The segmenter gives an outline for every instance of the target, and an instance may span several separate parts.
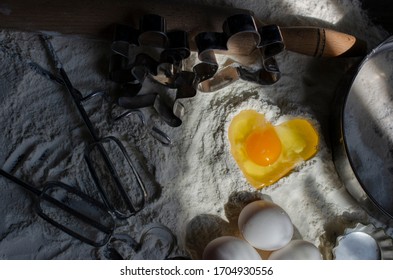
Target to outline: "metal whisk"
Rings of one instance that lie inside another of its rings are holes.
[[[110,211],[114,213],[119,218],[127,218],[135,214],[143,208],[147,196],[147,192],[144,184],[125,148],[119,139],[112,136],[100,138],[97,133],[82,103],[84,100],[81,93],[72,84],[48,37],[44,36],[42,38],[46,45],[50,56],[56,68],[63,83],[74,102],[92,139],[86,150],[85,158],[90,172],[103,200]],[[128,176],[132,174],[132,180],[130,188],[126,187],[123,180],[124,176]],[[122,158],[120,160],[107,152],[107,148],[113,152],[117,149]],[[125,169],[125,164],[130,172],[121,172],[120,169]]]
[[[37,214],[51,224],[68,234],[86,243],[96,247],[100,247],[104,245],[108,242],[112,235],[115,227],[115,223],[112,215],[105,205],[82,192],[76,188],[60,182],[49,182],[45,184],[41,190],[19,179],[2,169],[0,169],[0,175],[15,183],[36,196],[37,198],[36,210]]]

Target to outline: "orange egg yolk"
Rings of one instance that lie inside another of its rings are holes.
[[[282,147],[281,142],[278,136],[273,127],[270,127],[266,129],[257,129],[252,132],[247,138],[245,142],[245,148],[249,159],[255,163],[262,166],[267,166],[273,164],[279,157],[281,153]]]

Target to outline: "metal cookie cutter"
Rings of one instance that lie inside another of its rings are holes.
[[[393,260],[393,241],[391,237],[387,235],[385,231],[381,228],[377,228],[372,224],[366,225],[359,223],[353,228],[349,228],[345,230],[344,234],[338,237],[335,248],[333,248],[334,259],[339,260]]]
[[[284,47],[283,39],[280,30],[278,26],[274,25],[263,26],[258,29],[252,16],[245,14],[240,14],[229,17],[223,24],[223,33],[211,32],[206,32],[200,33],[196,36],[195,40],[198,50],[199,58],[204,66],[204,68],[197,65],[198,69],[210,68],[210,75],[205,75],[197,70],[197,75],[200,79],[198,88],[200,91],[207,92],[215,91],[222,88],[239,79],[263,85],[268,85],[273,84],[279,80],[280,76],[280,72],[274,56],[283,51]],[[215,53],[232,55],[233,63],[220,69],[215,57]],[[250,54],[247,56],[243,55],[245,52]],[[236,54],[241,52],[241,56]],[[251,68],[250,64],[255,64]],[[241,46],[242,50],[238,50]]]
[[[146,226],[143,230],[138,241],[128,234],[124,233],[114,234],[106,246],[98,249],[94,251],[94,258],[114,260],[123,260],[136,258],[153,260],[154,259],[162,259],[166,260],[171,259],[190,259],[186,256],[178,256],[173,254],[177,241],[176,237],[168,227],[158,223],[153,223]]]
[[[123,25],[118,25],[115,31],[114,41],[112,45],[112,56],[110,66],[111,79],[116,82],[122,84],[123,91],[117,103],[124,108],[135,109],[153,106],[166,123],[174,127],[181,125],[181,116],[178,103],[178,99],[194,97],[198,90],[208,92],[218,90],[239,79],[263,85],[269,85],[278,81],[280,77],[280,72],[274,57],[284,49],[283,40],[278,26],[272,25],[257,28],[254,18],[250,15],[240,14],[229,17],[223,24],[223,32],[207,32],[199,33],[195,38],[200,62],[187,71],[183,69],[183,62],[190,54],[188,35],[185,31],[175,31],[167,32],[165,20],[157,15],[147,15],[142,18],[139,30]],[[164,88],[177,90],[171,97],[167,98],[162,94],[156,92],[140,93],[147,78],[156,82]],[[232,63],[220,69],[215,54],[220,53],[232,55]],[[151,56],[152,48],[160,54],[156,59]],[[250,54],[245,56],[243,47],[247,49]],[[137,47],[145,47],[142,52],[138,52]]]
[[[166,123],[171,126],[176,127],[181,124],[179,110],[174,110],[176,100],[180,98],[194,97],[197,91],[191,85],[194,80],[194,74],[186,71],[182,71],[182,61],[190,55],[190,51],[188,45],[188,34],[183,31],[176,31],[166,32],[166,26],[165,21],[162,17],[155,15],[146,15],[141,19],[139,29],[124,25],[117,25],[115,31],[114,39],[112,45],[112,54],[110,64],[110,78],[121,85],[121,95],[118,99],[118,104],[123,107],[129,109],[137,109],[145,107],[153,107]],[[147,79],[154,82],[162,89],[159,91],[150,91],[143,94],[141,91]],[[176,94],[168,95],[162,93],[167,89],[172,89],[176,90]]]

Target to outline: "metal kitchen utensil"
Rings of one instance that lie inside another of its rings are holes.
[[[131,110],[126,110],[120,114],[118,115],[113,115],[113,113],[111,110],[111,115],[110,117],[112,122],[117,122],[126,117],[135,114],[138,116],[141,122],[144,126],[148,128],[149,133],[163,145],[165,146],[169,146],[173,143],[172,142],[171,138],[164,132],[156,126],[155,125],[151,125],[147,123],[143,114],[140,110],[136,109],[129,109]]]
[[[372,224],[366,225],[359,223],[354,227],[345,229],[344,233],[337,238],[336,245],[332,251],[334,259],[339,260],[393,260],[393,241],[391,237],[387,235],[385,231],[381,228],[377,228]]]
[[[110,79],[121,85],[122,96],[118,97],[118,104],[127,109],[135,109],[152,106],[167,124],[174,127],[181,126],[181,117],[175,107],[179,99],[194,97],[198,90],[206,92],[216,91],[239,79],[263,85],[269,85],[279,81],[280,73],[274,56],[282,51],[284,47],[280,31],[276,25],[263,26],[258,29],[252,16],[247,14],[238,14],[227,18],[223,24],[222,32],[201,32],[194,38],[198,51],[199,62],[190,69],[185,69],[184,62],[190,55],[190,51],[188,33],[181,31],[166,31],[166,23],[164,18],[153,14],[141,17],[139,29],[124,25],[117,24],[114,35],[110,65]],[[247,42],[241,46],[250,49],[250,56],[233,56],[234,63],[221,69],[214,53],[239,52],[235,50],[241,40]],[[140,94],[147,79],[161,86],[161,91],[173,89],[177,92],[170,97],[156,91]]]
[[[45,184],[41,190],[17,178],[4,170],[0,169],[0,175],[15,183],[36,196],[38,198],[36,206],[36,211],[38,215],[51,224],[73,237],[78,239],[83,242],[96,247],[100,247],[106,244],[112,236],[114,230],[115,224],[113,217],[109,212],[107,207],[103,204],[87,195],[76,188],[60,182],[49,182]]]
[[[157,223],[153,223],[148,225],[143,229],[138,241],[129,235],[124,233],[114,234],[106,245],[107,246],[99,248],[93,253],[95,254],[94,258],[102,259],[117,260],[131,259],[133,253],[138,255],[132,257],[147,259],[151,260],[156,259],[190,259],[186,256],[181,256],[173,255],[173,251],[177,243],[176,237],[169,228],[162,224]]]
[[[240,14],[254,15],[254,11],[219,5],[209,5],[190,3],[180,6],[176,2],[170,5],[166,2],[153,0],[138,1],[129,1],[117,0],[106,3],[102,1],[92,9],[88,5],[88,0],[73,1],[72,4],[66,6],[54,1],[46,3],[45,10],[52,18],[43,17],[41,13],[30,12],[37,8],[36,2],[29,3],[24,0],[14,0],[7,3],[9,10],[13,12],[0,18],[0,24],[2,28],[32,32],[46,30],[55,34],[87,35],[91,38],[109,39],[108,28],[113,25],[114,19],[134,25],[143,15],[158,12],[168,21],[168,29],[189,31],[191,36],[199,31],[209,31],[222,32],[222,23],[230,16]],[[298,26],[280,27],[283,36],[286,50],[314,56],[334,57],[341,56],[348,56],[359,41],[353,36],[324,28]],[[160,21],[149,30],[157,33],[158,27],[163,26]],[[165,41],[161,32],[155,35],[157,41]],[[254,19],[259,22],[259,26],[265,25],[264,20],[268,20],[269,16],[265,19]],[[248,55],[249,48],[239,48],[242,54]],[[191,37],[190,47],[195,52],[195,45]],[[143,30],[153,25],[143,24]],[[240,41],[240,46],[244,46],[244,41]]]
[[[383,222],[389,225],[393,224],[393,106],[393,37],[390,37],[374,49],[363,59],[361,63],[349,71],[338,88],[333,117],[332,144],[334,162],[338,173],[347,190],[359,204],[373,216]]]
[[[263,85],[270,85],[276,83],[280,77],[280,72],[274,56],[280,53],[284,50],[284,42],[279,28],[275,25],[269,25],[257,27],[254,17],[248,14],[237,14],[229,17],[223,22],[222,33],[216,32],[203,32],[198,34],[195,38],[198,51],[198,56],[201,61],[205,69],[209,64],[211,68],[208,75],[204,72],[198,71],[198,65],[196,65],[194,71],[196,72],[198,81],[198,90],[205,92],[210,92],[218,90],[239,79]],[[226,65],[222,70],[215,57],[215,53],[232,55],[234,61],[233,65]],[[233,55],[237,53],[247,53],[247,55]]]
[[[44,36],[42,38],[46,45],[50,56],[68,92],[72,98],[88,130],[93,141],[89,145],[86,151],[85,158],[90,172],[104,202],[110,211],[114,213],[118,218],[127,218],[135,214],[144,207],[147,191],[143,182],[125,148],[119,139],[112,136],[101,138],[99,137],[82,104],[83,99],[82,95],[71,83],[48,37]],[[132,174],[132,181],[126,183],[131,185],[128,189],[122,179],[128,177]],[[116,149],[119,156],[115,159],[114,152]],[[125,165],[130,171],[124,171]],[[111,155],[106,151],[111,149]]]
[[[111,107],[109,115],[110,121],[111,124],[115,123],[128,116],[135,114],[137,115],[142,125],[147,128],[149,134],[163,145],[166,146],[171,146],[172,142],[171,138],[163,131],[155,125],[150,122],[147,122],[144,115],[141,110],[137,109],[124,110],[118,115],[114,115],[113,111],[114,111],[115,107],[120,107],[111,101]],[[84,97],[82,101],[86,101],[91,99],[97,96],[107,96],[105,92],[100,91],[96,91],[89,94]]]
[[[182,98],[190,98],[195,96],[198,90],[204,92],[212,92],[220,89],[239,79],[262,85],[270,85],[276,83],[280,78],[281,74],[275,56],[285,49],[308,55],[319,57],[354,56],[363,55],[365,44],[353,36],[323,28],[299,27],[281,28],[274,24],[266,25],[254,18],[250,12],[243,13],[237,12],[227,16],[220,27],[221,19],[212,18],[208,25],[213,22],[214,27],[212,31],[202,32],[197,34],[189,33],[180,28],[175,31],[167,31],[165,18],[155,14],[146,14],[140,17],[139,29],[123,24],[116,25],[112,46],[112,50],[109,68],[111,80],[119,84],[121,95],[117,101],[119,105],[127,109],[135,109],[152,106],[167,124],[174,127],[181,126],[182,118],[174,108],[176,101]],[[199,62],[192,66],[186,64],[191,52],[190,44],[198,53]],[[225,55],[235,62],[231,64],[220,65],[216,58],[216,53]],[[149,89],[147,93],[143,92],[146,81],[152,81],[159,85],[159,89],[153,90]],[[174,89],[176,93],[169,94],[169,98],[163,93]],[[202,28],[205,23],[201,23],[200,30],[210,30],[211,26]]]
[[[171,138],[163,131],[155,125],[147,123],[144,115],[141,111],[137,109],[125,110],[117,116],[113,114],[114,109],[119,106],[113,103],[108,96],[106,92],[101,90],[97,90],[92,92],[81,98],[81,102],[85,102],[90,100],[96,97],[102,97],[110,103],[112,104],[110,111],[109,117],[111,124],[115,123],[128,116],[133,114],[137,114],[140,120],[142,125],[146,127],[151,135],[162,144],[165,146],[171,146],[172,142]],[[62,79],[48,70],[44,68],[36,62],[30,60],[26,64],[37,73],[56,83],[61,85],[65,85]]]
[[[127,109],[137,109],[146,107],[150,107],[154,108],[162,119],[169,125],[173,127],[179,126],[182,122],[179,116],[174,109],[176,99],[195,96],[196,90],[189,84],[194,82],[194,73],[183,71],[181,62],[191,54],[188,45],[188,33],[181,31],[176,31],[166,32],[166,26],[165,19],[157,15],[146,15],[140,20],[140,25],[138,30],[130,26],[118,24],[115,29],[113,42],[111,47],[112,51],[109,68],[110,76],[111,80],[121,85],[121,95],[117,101],[118,105]],[[148,80],[156,85],[155,89],[143,94],[142,95],[141,91]],[[172,96],[164,92],[168,89],[177,90]]]

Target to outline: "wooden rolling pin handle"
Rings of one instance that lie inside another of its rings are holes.
[[[363,56],[367,54],[367,46],[365,42],[351,35],[324,28],[312,27],[280,27],[286,50],[315,57],[350,57]]]

